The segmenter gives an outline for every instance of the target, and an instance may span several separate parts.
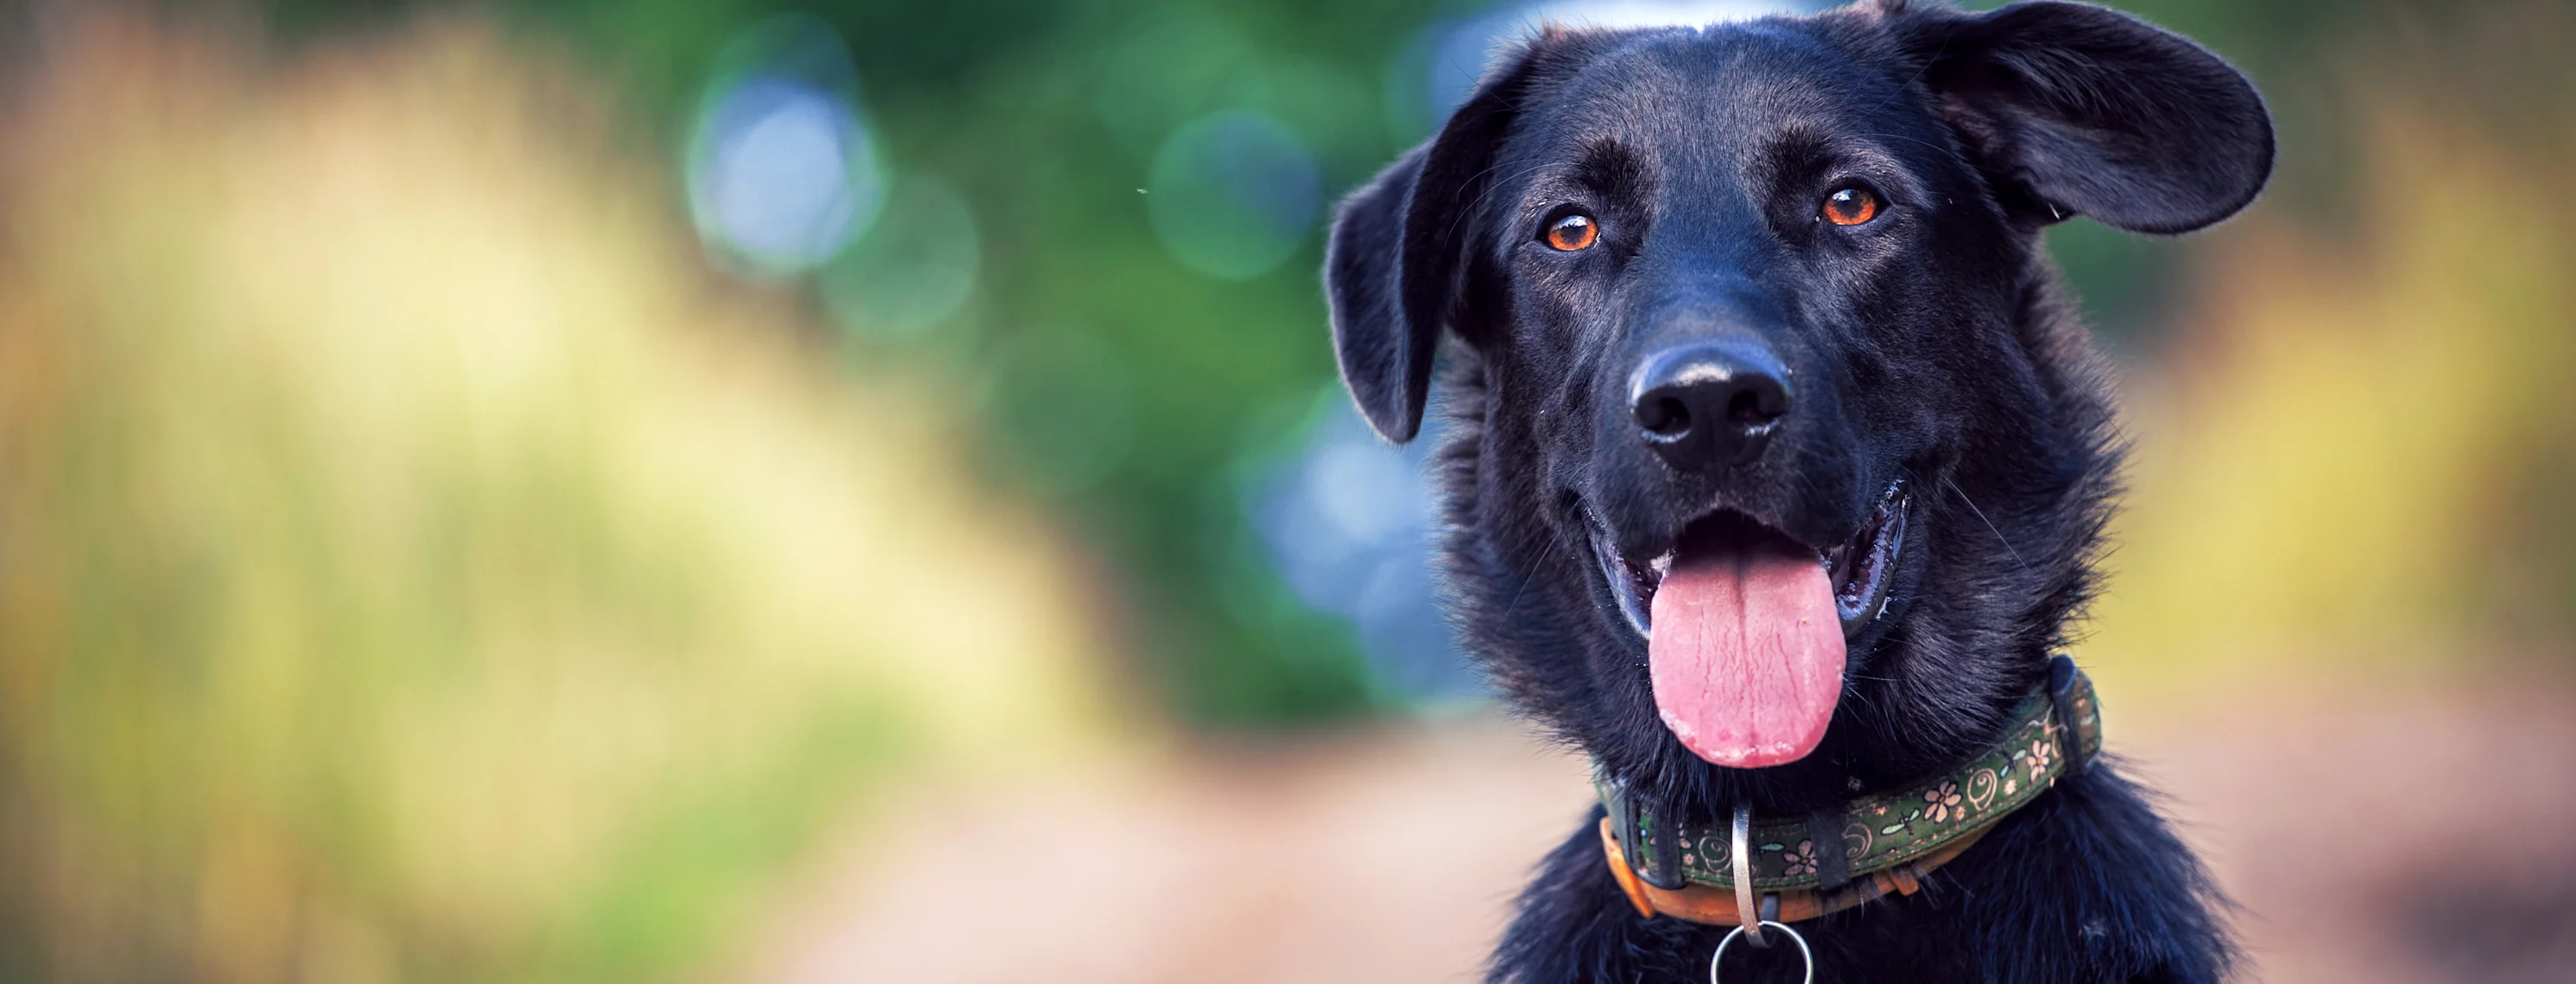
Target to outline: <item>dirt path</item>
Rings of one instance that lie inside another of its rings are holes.
[[[1583,765],[1493,717],[1472,717],[1339,735],[1287,747],[1197,755],[1170,767],[1072,780],[1014,795],[950,797],[944,811],[877,832],[814,875],[739,979],[755,984],[1051,982],[1405,982],[1472,979],[1529,867],[1589,803]],[[2173,810],[2247,912],[2240,922],[2255,965],[2244,979],[2277,982],[2561,982],[2576,980],[2576,694],[2538,694],[2315,700],[2307,704],[2169,717],[2114,731],[2113,747],[2171,793]]]

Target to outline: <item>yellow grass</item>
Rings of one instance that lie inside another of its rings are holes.
[[[2290,223],[2298,197],[2273,200],[2206,257],[2206,289],[2172,358],[2141,378],[2128,408],[2139,445],[2108,596],[2098,606],[2097,635],[2080,651],[2118,691],[2161,693],[2283,682],[2298,675],[2412,677],[2470,665],[2479,653],[2564,655],[2571,554],[2563,539],[2567,462],[2576,459],[2576,321],[2576,214],[2555,193],[2515,194],[2554,169],[2507,153],[2475,131],[2429,124],[2430,114],[2395,112],[2377,130],[2358,168],[2362,189],[2345,235],[2294,232],[2333,223]]]

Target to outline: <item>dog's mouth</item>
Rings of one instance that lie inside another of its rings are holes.
[[[1666,550],[1645,564],[1629,563],[1612,545],[1605,528],[1595,523],[1594,545],[1613,595],[1630,625],[1647,639],[1654,697],[1666,726],[1696,754],[1719,765],[1748,768],[1782,764],[1804,757],[1820,743],[1840,695],[1847,639],[1867,627],[1884,610],[1911,503],[1901,481],[1891,484],[1853,539],[1831,548],[1815,548],[1736,510],[1721,509],[1689,522]]]
[[[1832,584],[1837,620],[1847,638],[1859,635],[1884,611],[1895,565],[1902,548],[1910,502],[1903,478],[1890,483],[1858,533],[1850,540],[1829,549],[1813,551]],[[1732,510],[1720,509],[1691,522],[1676,542],[1644,565],[1629,562],[1612,546],[1605,525],[1596,520],[1591,524],[1595,551],[1617,605],[1630,627],[1642,638],[1651,638],[1652,601],[1691,535],[1704,527],[1763,524]]]

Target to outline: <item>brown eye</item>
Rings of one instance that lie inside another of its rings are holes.
[[[1597,226],[1590,217],[1580,214],[1569,214],[1552,222],[1544,236],[1544,241],[1553,248],[1562,251],[1575,251],[1584,249],[1594,244],[1598,234]]]
[[[1840,226],[1854,226],[1870,221],[1880,211],[1880,202],[1876,195],[1867,189],[1856,187],[1847,187],[1835,191],[1826,198],[1823,207],[1823,215],[1828,221]]]

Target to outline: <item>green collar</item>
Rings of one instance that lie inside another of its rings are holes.
[[[1750,822],[1750,871],[1757,891],[1834,891],[1850,881],[1923,859],[1982,834],[1990,824],[2035,799],[2062,775],[2081,773],[2101,749],[2101,719],[2093,686],[2068,656],[2051,657],[2047,682],[2018,706],[2010,722],[1982,755],[1956,769],[1888,793],[1865,796],[1808,817],[1754,814]],[[1679,825],[1666,837],[1651,809],[1626,794],[1625,784],[1596,773],[1596,787],[1609,811],[1618,851],[1645,884],[1673,891],[1692,883],[1731,890],[1728,827]],[[1818,851],[1818,845],[1839,846],[1840,850]]]

